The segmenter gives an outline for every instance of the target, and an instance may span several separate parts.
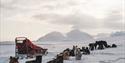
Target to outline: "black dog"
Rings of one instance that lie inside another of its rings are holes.
[[[92,50],[96,49],[96,45],[97,47],[96,43],[90,43],[89,45],[89,49]]]
[[[112,44],[112,47],[115,48],[118,46],[116,44]]]
[[[14,57],[10,56],[10,60],[9,63],[19,63],[18,60],[19,58]]]
[[[102,50],[103,48],[104,50],[104,42],[102,41],[96,41],[97,46],[98,44],[98,49]]]

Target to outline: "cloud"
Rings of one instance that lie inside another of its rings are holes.
[[[1,20],[0,21],[2,25],[1,24],[3,34],[5,37],[5,38],[9,37],[8,35],[10,32],[14,34],[13,37],[16,36],[15,33],[15,32],[19,32],[20,28],[18,27],[20,27],[23,29],[28,26],[27,31],[22,31],[20,32],[27,33],[28,29],[33,29],[29,31],[35,32],[35,36],[33,33],[28,32],[28,35],[33,35],[32,37],[34,37],[34,38],[42,32],[42,34],[44,34],[51,31],[47,30],[49,29],[53,29],[51,30],[52,32],[54,30],[63,32],[67,32],[67,31],[75,28],[80,29],[81,29],[92,34],[95,34],[99,32],[103,32],[107,31],[110,32],[115,29],[117,28],[118,30],[121,26],[121,21],[119,21],[119,18],[122,19],[119,17],[115,17],[115,19],[113,18],[112,20],[112,15],[108,15],[104,14],[108,12],[113,8],[121,7],[121,3],[123,0],[86,0],[0,0],[0,9],[1,11],[0,16]],[[13,31],[9,29],[13,28],[14,27]],[[16,26],[18,25],[17,24],[21,24],[20,26]],[[10,34],[10,39],[12,39],[11,35]],[[104,18],[104,19],[99,20],[101,19],[99,18]],[[14,23],[18,23],[16,24],[12,24]],[[42,29],[41,31],[38,29]],[[107,16],[106,18],[103,17]],[[28,23],[25,25],[23,24]],[[32,23],[32,25],[29,24]],[[113,21],[116,20],[115,22]],[[34,27],[36,28],[31,28]],[[110,23],[109,21],[110,19]],[[119,22],[119,26],[118,24]]]
[[[123,14],[124,11],[118,10],[114,10],[110,12],[107,17],[105,17],[103,21],[104,21],[104,27],[109,29],[116,30],[123,30],[125,25],[125,21],[123,20],[125,20],[125,16]]]
[[[98,28],[98,19],[95,18],[95,17],[87,15],[80,13],[75,13],[73,14],[64,15],[56,14],[42,14],[33,16],[34,18],[39,19],[42,21],[47,21],[49,23],[59,25],[72,25],[72,28],[83,29],[89,29]]]

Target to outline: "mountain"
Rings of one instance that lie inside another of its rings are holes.
[[[110,37],[110,34],[108,33],[99,33],[93,37],[96,39],[99,38],[103,38]]]
[[[76,29],[74,30],[72,30],[66,34],[65,35],[67,36],[65,36],[59,32],[54,31],[54,32],[49,33],[42,37],[41,37],[37,40],[38,42],[43,41],[81,41],[93,39],[93,37],[86,33]]]
[[[124,36],[125,38],[125,31],[118,31],[120,32],[111,33],[111,35],[109,36],[113,37],[120,36]]]
[[[119,44],[119,42],[125,42],[125,31],[119,31],[109,34],[109,37],[105,37],[101,38],[102,37],[99,38],[94,39],[96,40],[104,40],[108,42],[116,43]]]
[[[67,35],[67,39],[73,41],[82,41],[92,39],[94,38],[90,35],[77,29],[75,29],[71,31],[66,34]]]
[[[54,32],[49,33],[44,36],[39,38],[37,41],[61,41],[66,39],[64,35],[59,32],[54,31]]]

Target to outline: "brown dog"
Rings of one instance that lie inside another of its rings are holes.
[[[64,51],[63,54],[63,59],[65,60],[69,60],[69,51]]]

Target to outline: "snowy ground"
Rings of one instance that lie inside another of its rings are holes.
[[[125,63],[125,40],[124,38],[120,38],[119,37],[115,38],[105,39],[109,42],[107,43],[110,44],[114,43],[118,45],[118,47],[116,48],[110,48],[102,50],[97,50],[91,51],[91,54],[89,55],[82,55],[82,60],[75,60],[75,58],[74,57],[70,57],[70,60],[67,60],[63,62],[66,63]],[[57,54],[61,52],[65,49],[69,47],[70,48],[72,48],[72,45],[78,45],[79,47],[83,46],[87,46],[89,42],[93,42],[91,39],[90,41],[80,42],[53,42],[55,43],[49,42],[44,42],[44,43],[42,42],[43,45],[38,45],[40,46],[48,48],[49,53],[48,54],[47,56],[43,56],[43,63],[45,63],[50,60],[54,58],[56,55]],[[8,63],[9,59],[9,56],[14,56],[15,52],[14,54],[15,45],[0,45],[0,63]],[[26,61],[24,60],[19,60],[20,63],[24,63]]]

